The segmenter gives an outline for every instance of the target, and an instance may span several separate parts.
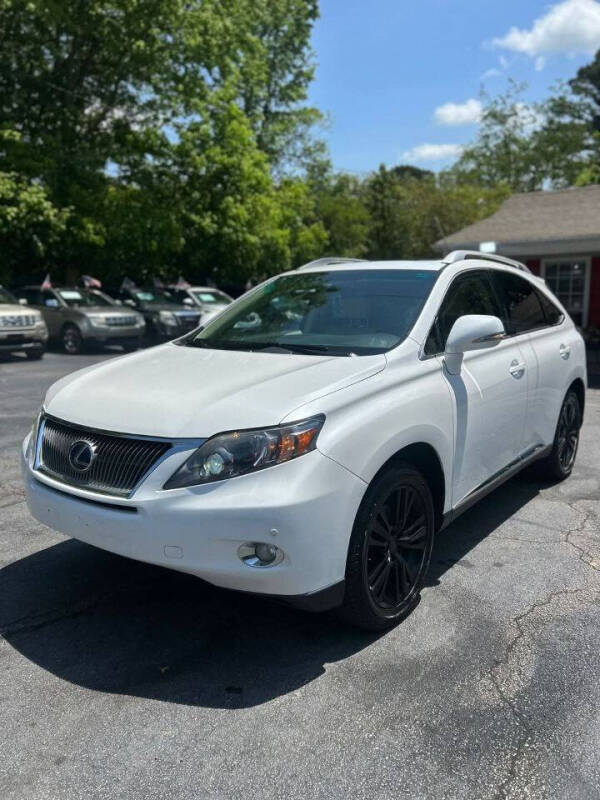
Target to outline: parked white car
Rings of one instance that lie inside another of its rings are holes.
[[[46,350],[48,338],[48,329],[39,311],[23,308],[12,294],[0,285],[0,354],[9,353],[24,352],[27,358],[31,360],[38,360],[42,358]]]
[[[187,288],[180,288],[174,286],[169,288],[171,293],[178,303],[201,309],[201,324],[205,325],[234,301],[229,295],[222,291],[213,287],[199,286],[191,286]]]
[[[52,528],[115,553],[191,573],[221,587],[276,596],[313,610],[340,606],[345,616],[361,626],[379,630],[396,622],[413,608],[428,569],[435,533],[478,499],[534,460],[556,481],[568,476],[573,468],[584,408],[586,377],[584,342],[566,312],[542,281],[514,261],[459,251],[440,261],[366,263],[325,259],[269,280],[236,301],[207,327],[154,349],[100,363],[61,379],[50,388],[38,419],[23,445],[23,467],[29,507],[35,517]]]

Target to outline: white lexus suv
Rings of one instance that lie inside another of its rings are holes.
[[[23,445],[23,467],[29,507],[36,519],[61,532],[122,555],[192,573],[217,586],[274,596],[312,610],[340,606],[344,617],[364,627],[378,630],[395,623],[413,608],[426,575],[435,533],[478,499],[534,460],[555,481],[567,477],[573,468],[584,409],[586,374],[584,343],[569,316],[547,287],[521,264],[500,257],[462,251],[435,262],[363,262],[326,258],[266,281],[230,305],[216,319],[174,342],[91,366],[58,381],[49,390],[39,416]]]

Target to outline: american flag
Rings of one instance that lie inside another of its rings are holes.
[[[184,279],[182,275],[180,275],[176,284],[175,283],[175,288],[178,289],[186,289],[190,288],[191,285]]]
[[[48,272],[42,283],[40,287],[42,290],[47,289],[51,289],[52,285],[50,275]]]
[[[95,288],[102,289],[102,283],[97,279],[91,276],[87,275],[82,275],[81,277],[84,287],[89,288]]]

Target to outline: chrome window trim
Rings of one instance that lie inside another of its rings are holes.
[[[426,343],[430,336],[437,317],[437,314],[449,291],[458,277],[470,272],[484,271],[485,272],[496,272],[510,274],[515,274],[500,268],[491,268],[479,265],[463,269],[454,275],[438,305],[436,313],[425,338],[420,345],[418,358],[421,361],[444,356],[445,351],[440,351],[433,354],[425,354],[424,350]],[[506,341],[515,339],[521,336],[527,336],[540,331],[552,329],[564,324],[569,317],[563,313],[560,321],[513,334],[507,333],[502,341]],[[521,274],[517,275],[529,282],[535,290],[539,290],[536,285]],[[495,288],[492,283],[492,289],[496,295]],[[548,299],[556,305],[550,296]]]

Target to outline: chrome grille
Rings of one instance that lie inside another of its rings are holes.
[[[42,440],[37,468],[42,472],[65,483],[103,493],[121,496],[129,496],[139,482],[156,462],[168,451],[172,444],[166,442],[106,434],[63,423],[47,417],[41,429]],[[73,467],[72,448],[78,441],[89,444],[93,452],[93,460],[86,472]]]
[[[185,328],[190,330],[198,326],[200,318],[200,314],[191,312],[175,312],[177,318],[180,325]]]
[[[13,328],[18,327],[28,327],[33,326],[36,322],[36,315],[0,315],[0,327],[9,327]]]
[[[105,321],[107,325],[116,327],[123,326],[131,326],[135,325],[137,321],[137,317],[132,315],[133,316],[118,315],[120,316],[109,316],[105,317]]]

